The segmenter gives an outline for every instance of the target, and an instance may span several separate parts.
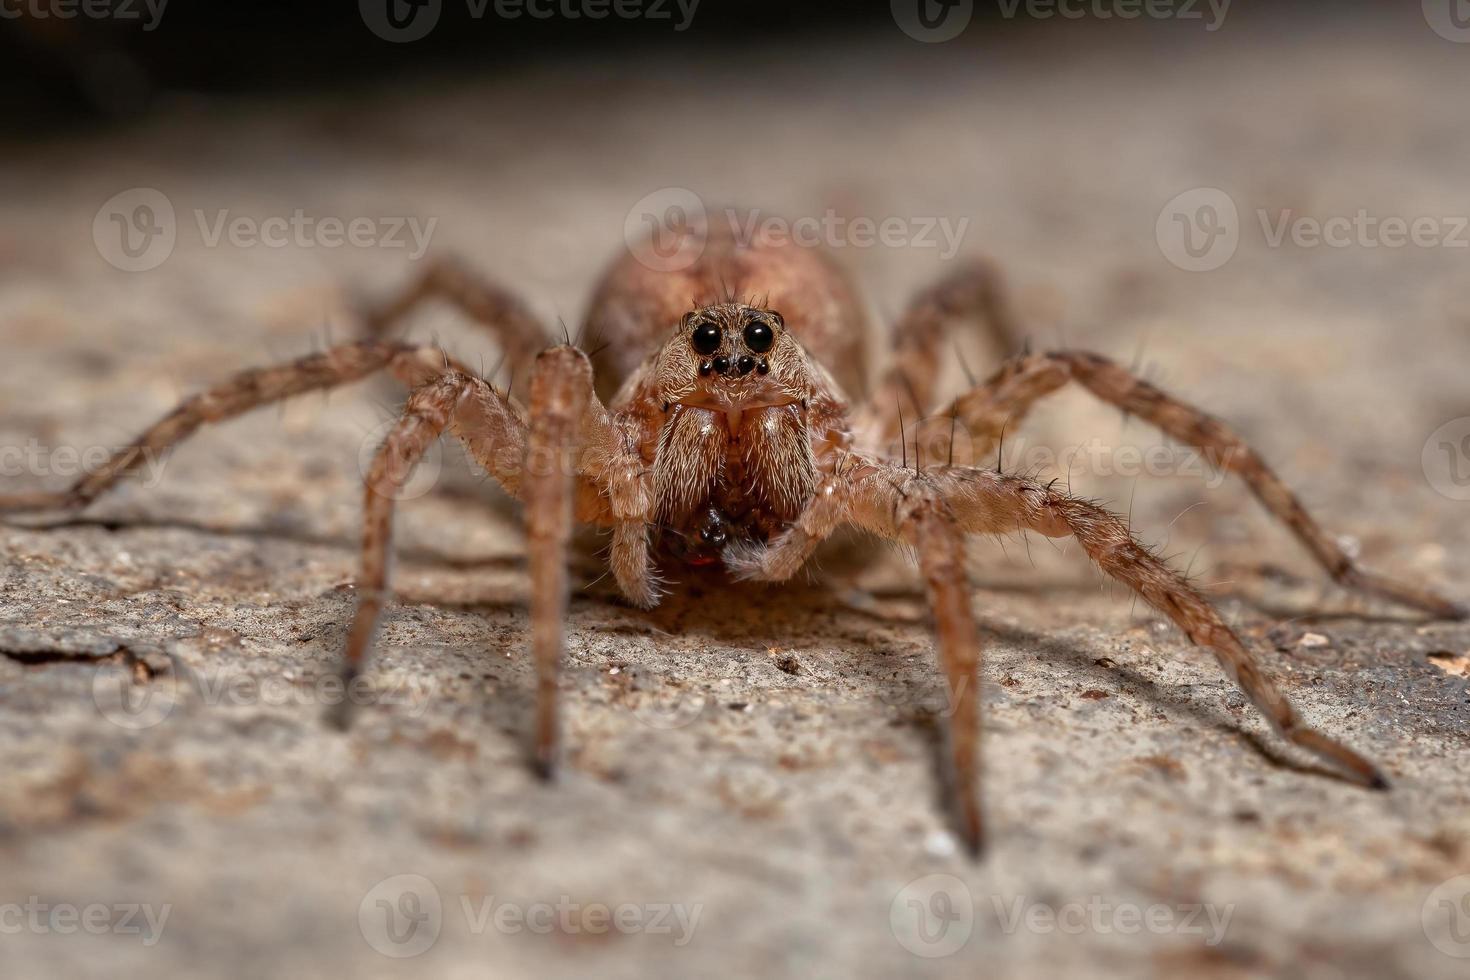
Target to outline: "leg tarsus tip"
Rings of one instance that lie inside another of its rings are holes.
[[[983,823],[976,803],[972,800],[968,806],[962,806],[958,814],[957,829],[959,838],[967,855],[973,860],[978,861],[983,857],[986,845]]]
[[[541,781],[549,783],[556,781],[559,770],[559,754],[555,748],[537,747],[534,753],[531,765],[532,770]]]
[[[324,720],[327,727],[339,732],[346,732],[350,729],[353,718],[353,712],[350,701],[345,700],[328,708],[324,715]]]
[[[328,727],[341,732],[346,732],[351,726],[355,713],[355,705],[352,699],[352,687],[359,674],[358,667],[349,663],[341,669],[340,678],[343,690],[341,700],[330,706],[324,714],[324,720]]]

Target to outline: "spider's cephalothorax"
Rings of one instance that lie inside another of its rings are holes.
[[[659,431],[652,470],[658,558],[700,565],[717,562],[729,544],[764,543],[795,519],[817,485],[817,464],[808,430],[808,410],[814,398],[830,403],[834,394],[787,328],[779,312],[731,302],[704,306],[685,315],[671,339],[659,350],[651,365],[651,379],[665,416]]]
[[[653,606],[660,599],[660,563],[721,564],[737,578],[781,582],[796,574],[824,541],[844,526],[911,546],[934,613],[938,660],[948,692],[947,766],[958,829],[974,850],[982,839],[977,774],[979,641],[964,564],[967,538],[1025,532],[1074,537],[1095,565],[1169,617],[1191,641],[1208,647],[1280,735],[1360,784],[1387,786],[1376,766],[1354,751],[1306,726],[1207,598],[1134,537],[1123,519],[1050,483],[969,465],[943,449],[910,459],[896,423],[900,406],[948,417],[982,459],[1036,401],[1074,381],[1100,399],[1223,461],[1340,584],[1445,617],[1464,617],[1467,610],[1429,590],[1368,573],[1320,528],[1271,469],[1228,427],[1098,355],[1068,350],[1011,355],[987,380],[943,402],[935,386],[950,327],[977,318],[1008,353],[1019,345],[999,279],[987,264],[966,264],[919,296],[895,328],[890,368],[868,386],[862,317],[847,280],[816,251],[762,239],[738,242],[729,234],[696,244],[697,260],[671,271],[630,254],[611,268],[594,296],[586,328],[603,342],[591,356],[568,344],[546,348],[545,331],[512,295],[446,262],[435,262],[411,288],[365,317],[370,338],[279,366],[245,372],[186,402],[65,492],[0,497],[0,511],[82,507],[147,458],[155,458],[203,425],[299,393],[330,388],[387,368],[413,392],[367,473],[359,602],[345,651],[345,672],[359,671],[389,597],[389,557],[394,502],[417,461],[441,434],[457,436],[496,481],[525,505],[532,594],[532,650],[537,669],[536,762],[547,773],[557,761],[559,672],[568,589],[567,548],[575,520],[611,530],[608,560],[619,589],[635,606]],[[525,405],[439,351],[392,342],[385,336],[422,298],[445,297],[491,330],[513,363],[534,362]],[[850,411],[846,393],[871,390],[861,407]]]

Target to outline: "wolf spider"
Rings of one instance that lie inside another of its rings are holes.
[[[569,342],[548,347],[545,330],[517,299],[446,261],[437,261],[401,295],[364,313],[366,338],[274,367],[246,371],[188,400],[67,491],[0,497],[0,511],[83,508],[141,462],[213,423],[297,394],[346,384],[387,369],[412,392],[367,473],[358,604],[345,646],[344,672],[355,677],[372,645],[389,591],[390,541],[395,498],[423,454],[443,433],[450,432],[524,509],[531,582],[531,644],[537,677],[534,755],[539,771],[551,774],[558,755],[558,678],[568,591],[568,546],[575,521],[611,530],[610,569],[623,595],[637,607],[653,607],[661,597],[660,567],[715,564],[736,580],[782,581],[794,576],[823,541],[844,525],[912,547],[936,624],[938,660],[952,699],[944,757],[957,826],[973,853],[983,841],[977,777],[979,643],[965,571],[965,538],[1020,530],[1075,539],[1104,573],[1128,586],[1217,658],[1277,732],[1357,783],[1386,789],[1385,776],[1363,756],[1306,725],[1206,597],[1135,538],[1118,514],[1027,476],[933,459],[898,460],[881,448],[904,436],[896,405],[907,398],[922,415],[936,408],[934,381],[950,329],[975,317],[1004,345],[1017,335],[999,277],[987,263],[968,264],[919,295],[894,329],[894,359],[863,407],[853,410],[845,393],[864,390],[864,325],[851,285],[820,253],[767,240],[741,243],[715,236],[687,269],[660,273],[629,253],[610,267],[595,294],[585,327],[608,342],[590,355]],[[1177,441],[1214,453],[1300,541],[1337,583],[1442,617],[1463,618],[1467,609],[1428,591],[1365,572],[1309,515],[1292,493],[1232,429],[1094,353],[1056,351],[1012,354],[987,380],[949,402],[942,414],[964,425],[981,457],[1043,397],[1075,381],[1104,402],[1147,421]],[[423,299],[447,300],[491,333],[512,363],[533,362],[526,405],[438,350],[391,341],[391,332]]]

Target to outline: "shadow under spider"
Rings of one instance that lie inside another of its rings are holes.
[[[134,530],[179,530],[207,536],[328,548],[356,553],[361,548],[358,541],[285,526],[215,525],[193,520],[149,517],[117,518],[74,516],[48,521],[31,522],[0,518],[0,526],[35,532],[93,528],[112,533]],[[526,557],[520,554],[462,558],[425,548],[401,547],[394,553],[397,560],[456,570],[474,570],[484,568],[520,569],[526,567]]]
[[[1258,733],[1245,727],[1227,713],[1222,703],[1206,704],[1195,698],[1183,698],[1170,695],[1153,680],[1135,669],[1118,664],[1110,657],[1093,658],[1084,651],[1054,638],[1009,626],[988,625],[981,621],[981,631],[1052,659],[1073,661],[1084,672],[1104,682],[1120,693],[1133,693],[1158,708],[1171,709],[1208,728],[1240,738],[1273,766],[1302,774],[1326,777],[1350,785],[1357,785],[1332,769],[1298,759]],[[1101,659],[1107,659],[1112,666],[1103,666]],[[1178,724],[1170,717],[1170,724]]]
[[[795,624],[816,614],[855,613],[886,625],[912,627],[927,623],[928,615],[896,618],[852,606],[828,585],[807,583],[758,594],[761,619],[754,627],[743,617],[732,620],[730,604],[752,595],[741,586],[725,587],[732,595],[719,594],[720,580],[715,577],[665,601],[667,605],[645,612],[629,608],[627,612],[654,620],[664,632],[701,636],[737,647],[767,639],[780,644],[782,623]],[[1190,721],[1241,740],[1273,767],[1351,784],[1334,770],[1299,758],[1272,739],[1247,728],[1220,704],[1208,704],[1197,698],[1173,695],[1138,670],[1119,665],[1103,666],[1097,657],[1069,642],[1027,630],[987,622],[980,617],[981,643],[987,635],[1049,659],[1070,662],[1080,668],[1078,676],[1093,678],[1100,687],[1130,693],[1168,714],[1172,724]],[[849,676],[865,676],[859,665],[870,666],[874,638],[837,627],[841,636],[836,654],[846,663],[831,662],[831,668]],[[941,725],[923,723],[922,711],[910,719],[924,735],[938,771],[944,773],[945,734]],[[936,695],[942,694],[943,683],[936,668],[931,679]],[[947,800],[953,800],[953,787],[940,787]]]
[[[775,587],[733,582],[718,569],[680,569],[680,582],[655,610],[639,610],[621,601],[614,586],[602,576],[589,578],[595,567],[584,556],[575,563],[586,581],[572,592],[573,609],[593,605],[617,610],[624,616],[639,619],[655,633],[698,636],[749,649],[752,641],[780,644],[787,635],[782,629],[804,623],[811,630],[813,614],[844,612],[888,625],[915,626],[928,622],[928,614],[896,616],[846,599],[827,581],[798,581]],[[1242,727],[1220,709],[1203,707],[1193,699],[1168,698],[1150,678],[1128,667],[1105,668],[1077,648],[1041,634],[983,622],[981,631],[1050,657],[1071,660],[1092,675],[1120,689],[1130,689],[1158,707],[1174,709],[1211,728],[1237,736],[1271,764],[1292,771],[1347,781],[1330,769],[1296,759],[1254,731]],[[356,542],[282,527],[221,526],[180,519],[152,518],[115,519],[79,516],[41,523],[3,521],[6,526],[37,531],[95,527],[111,532],[138,529],[184,530],[200,534],[352,550]],[[1255,596],[1233,593],[1231,597],[1270,617],[1305,624],[1348,621],[1402,625],[1422,621],[1422,617],[1326,610],[1313,613],[1279,608]],[[529,723],[533,701],[529,685],[500,684],[496,698],[481,711],[482,720],[510,733]],[[456,571],[519,570],[527,566],[524,555],[502,555],[462,560],[427,549],[400,549],[399,560]],[[977,584],[977,590],[1047,595],[1093,587],[1093,583],[1009,582]],[[474,611],[525,609],[525,597],[447,601],[425,596],[416,600],[441,608]],[[940,772],[945,772],[942,726],[920,724]],[[872,649],[872,638],[837,626],[844,644],[869,648],[851,655],[860,658]],[[866,593],[869,597],[922,600],[918,589],[890,588]],[[611,631],[626,632],[631,623],[608,624]],[[953,787],[943,787],[946,803],[953,798]],[[750,607],[759,609],[759,618],[752,624]],[[934,672],[935,690],[943,683]]]

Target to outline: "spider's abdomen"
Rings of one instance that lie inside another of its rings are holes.
[[[655,542],[662,556],[697,564],[717,562],[722,548],[732,541],[765,542],[798,516],[816,485],[816,466],[808,436],[805,409],[796,404],[729,413],[675,404],[661,431],[654,466],[656,503]]]

